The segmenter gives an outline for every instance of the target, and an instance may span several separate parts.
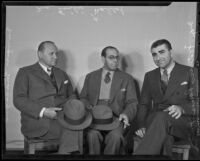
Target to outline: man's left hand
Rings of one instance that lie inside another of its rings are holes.
[[[124,129],[128,126],[130,126],[129,121],[129,120],[126,114],[120,114],[119,117],[119,121],[123,121],[124,125]]]
[[[181,116],[184,112],[183,108],[181,106],[175,105],[171,105],[173,106],[170,106],[166,109],[163,111],[167,111],[170,116],[171,114],[171,116],[176,118],[174,119],[177,119],[181,117]]]

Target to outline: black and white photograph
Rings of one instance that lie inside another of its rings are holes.
[[[153,160],[157,159],[172,160],[200,160],[200,131],[199,108],[199,63],[200,41],[199,37],[200,13],[200,2],[195,2],[114,1],[46,1],[2,1],[1,68],[1,96],[2,152],[2,159],[24,159],[49,160],[53,159],[60,160],[71,159],[75,160],[86,159],[127,160],[134,159]]]

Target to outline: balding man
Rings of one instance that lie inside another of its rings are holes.
[[[21,113],[21,130],[23,135],[27,138],[37,138],[46,140],[53,139],[59,139],[61,136],[61,131],[62,129],[57,120],[57,112],[62,110],[62,104],[70,98],[74,98],[73,88],[71,84],[70,80],[67,74],[59,68],[55,67],[57,59],[58,49],[54,42],[50,41],[45,41],[39,44],[37,53],[38,55],[39,61],[32,65],[20,68],[16,76],[13,93],[13,101],[14,105]],[[73,144],[69,143],[70,147],[66,148],[66,152],[76,151],[77,149],[72,146]],[[72,136],[68,136],[73,142],[73,132]],[[59,141],[62,143],[64,141]]]

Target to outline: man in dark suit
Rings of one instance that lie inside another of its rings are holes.
[[[190,116],[194,116],[197,111],[195,109],[195,100],[197,97],[197,83],[198,81],[196,76],[197,72],[194,68],[187,66],[179,64],[173,60],[172,55],[172,48],[169,40],[162,39],[154,42],[151,47],[151,51],[153,59],[158,68],[146,73],[144,79],[141,95],[141,99],[139,105],[137,118],[139,123],[139,129],[135,133],[142,139],[139,144],[134,153],[134,154],[139,155],[165,155],[172,156],[172,146],[175,140],[184,139],[189,139],[191,132],[191,128],[190,123],[191,119]]]
[[[120,154],[120,148],[124,139],[123,135],[127,126],[129,126],[129,122],[135,117],[136,113],[137,98],[136,93],[135,87],[134,80],[131,75],[121,71],[117,68],[119,61],[119,51],[115,47],[109,46],[103,49],[101,55],[103,63],[104,64],[103,68],[99,69],[88,74],[85,79],[84,85],[81,92],[80,97],[81,101],[83,101],[88,109],[90,109],[97,105],[104,105],[109,106],[112,110],[114,116],[119,118],[120,121],[122,121],[119,127],[115,129],[108,131],[104,131],[92,129],[88,130],[87,137],[89,145],[89,154],[100,154],[101,148],[104,149],[104,154]],[[104,144],[105,148],[102,148],[102,144]]]
[[[13,102],[15,106],[21,113],[21,130],[23,135],[28,138],[53,139],[59,139],[61,136],[62,129],[60,125],[57,120],[57,112],[62,110],[62,104],[66,102],[69,98],[75,98],[70,80],[67,74],[63,71],[56,67],[55,67],[57,59],[57,52],[58,50],[54,42],[48,41],[44,41],[39,45],[37,53],[38,55],[39,61],[32,65],[26,67],[20,68],[16,76],[13,92]],[[73,144],[69,143],[71,146],[66,153],[77,149],[73,149]],[[68,138],[69,141],[74,139],[70,139],[71,136],[73,138],[73,132],[68,132],[72,134]],[[65,143],[61,139],[60,143]],[[64,150],[61,149],[63,154]],[[75,144],[74,147],[78,147]]]

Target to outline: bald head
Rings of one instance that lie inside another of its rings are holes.
[[[40,44],[38,48],[38,54],[39,62],[48,67],[51,67],[56,65],[57,57],[57,51],[58,51],[57,47],[54,42],[50,41],[45,41],[41,43]]]

